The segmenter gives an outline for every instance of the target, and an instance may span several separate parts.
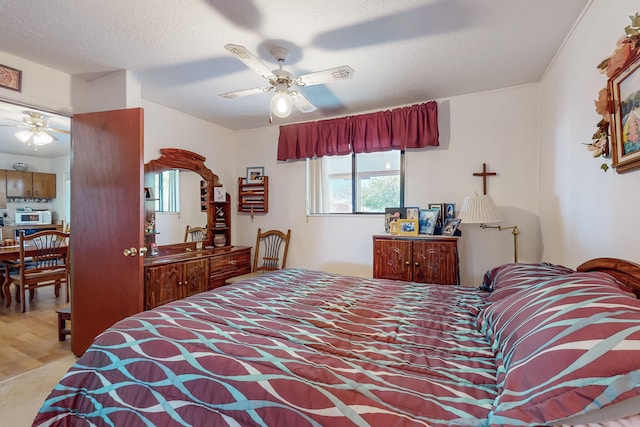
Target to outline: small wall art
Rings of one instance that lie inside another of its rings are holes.
[[[22,78],[22,73],[21,71],[4,65],[0,65],[0,87],[16,91],[21,92]]]
[[[246,167],[246,184],[255,184],[263,182],[264,173],[264,166],[258,167]]]

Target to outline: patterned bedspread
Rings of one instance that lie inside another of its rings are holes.
[[[487,417],[497,395],[495,357],[487,340],[473,325],[477,312],[485,303],[485,293],[466,288],[358,278],[298,269],[287,269],[182,300],[125,319],[103,333],[62,379],[42,407],[33,425],[192,426],[367,426],[472,426],[487,425]]]

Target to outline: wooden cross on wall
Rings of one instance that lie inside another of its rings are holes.
[[[483,195],[487,195],[487,177],[490,176],[495,176],[498,174],[494,172],[487,172],[487,170],[486,163],[483,163],[483,170],[480,174],[480,172],[477,173],[473,173],[473,176],[482,176],[483,182]]]

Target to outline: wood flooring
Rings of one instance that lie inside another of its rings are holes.
[[[15,302],[15,289],[12,284],[12,303],[10,307],[5,307],[5,299],[0,300],[0,381],[1,381],[59,359],[71,353],[69,335],[64,342],[58,342],[56,309],[67,305],[65,293],[62,289],[59,297],[55,298],[53,286],[36,289],[36,294],[33,301],[27,301],[27,311],[22,314],[20,304]]]

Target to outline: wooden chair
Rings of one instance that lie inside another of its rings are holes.
[[[22,312],[26,312],[26,291],[29,290],[30,300],[33,300],[34,289],[41,287],[55,285],[55,297],[59,296],[59,289],[63,283],[66,289],[66,301],[69,302],[69,272],[67,260],[67,254],[69,233],[58,231],[47,230],[25,236],[24,231],[20,231],[20,257],[15,270],[10,273],[10,281],[18,287],[21,296]]]
[[[184,242],[192,242],[203,241],[207,239],[207,229],[203,227],[190,227],[188,224],[185,231]]]
[[[254,257],[251,273],[230,278],[225,281],[225,284],[230,284],[275,270],[281,269],[286,267],[286,261],[291,232],[291,230],[287,230],[287,233],[277,230],[270,230],[263,232],[259,227],[258,231],[256,243],[254,250]]]

